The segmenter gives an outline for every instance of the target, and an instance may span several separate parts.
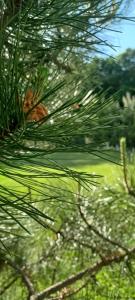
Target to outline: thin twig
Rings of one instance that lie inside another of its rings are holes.
[[[97,229],[91,224],[90,225],[86,218],[83,212],[82,211],[80,203],[81,196],[80,193],[80,183],[78,183],[78,192],[77,196],[78,206],[77,204],[79,212],[82,219],[86,225],[88,229],[92,231],[98,236],[105,241],[109,243],[122,249],[127,252],[128,252],[128,249],[122,245],[120,243],[109,238],[104,235]]]

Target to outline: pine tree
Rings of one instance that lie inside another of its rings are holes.
[[[83,90],[83,85],[77,90],[74,72],[72,68],[73,59],[81,56],[83,61],[95,51],[100,51],[99,46],[110,45],[102,39],[100,34],[110,23],[121,18],[121,8],[127,1],[84,1],[50,0],[44,1],[6,0],[1,2],[0,19],[0,134],[1,161],[0,166],[1,182],[0,186],[1,198],[0,210],[1,224],[1,240],[2,248],[8,246],[8,236],[16,234],[19,226],[26,230],[24,218],[28,216],[47,228],[51,225],[52,218],[41,211],[36,202],[36,198],[40,196],[40,200],[61,200],[60,189],[55,186],[54,181],[68,178],[83,185],[91,184],[97,179],[95,175],[78,172],[63,166],[56,161],[52,160],[48,154],[74,152],[83,152],[101,155],[97,148],[103,144],[93,140],[93,132],[100,131],[97,121],[99,113],[106,105],[103,95],[93,95]],[[76,140],[89,136],[90,143],[81,145]],[[45,183],[48,178],[53,181],[49,184]],[[81,73],[81,64],[77,66]],[[7,242],[2,240],[7,236]]]
[[[18,238],[29,234],[29,229],[35,221],[55,234],[59,234],[55,227],[55,214],[48,209],[50,204],[52,209],[55,201],[60,203],[71,202],[68,200],[77,194],[68,190],[60,183],[64,181],[66,186],[69,181],[74,181],[75,190],[78,187],[87,188],[97,180],[98,176],[76,171],[61,164],[50,155],[57,153],[80,152],[103,156],[102,146],[104,141],[93,140],[94,132],[101,132],[97,122],[101,111],[105,109],[107,105],[111,103],[111,99],[106,100],[103,94],[94,95],[83,87],[83,81],[80,85],[80,77],[76,76],[76,63],[77,65],[77,76],[81,71],[83,64],[88,59],[96,52],[102,52],[102,45],[113,46],[101,38],[101,33],[109,27],[111,23],[122,18],[123,7],[130,1],[98,0],[75,0],[71,1],[63,0],[29,0],[1,0],[0,15],[0,147],[0,174],[1,178],[0,189],[1,198],[0,209],[1,226],[0,231],[1,251],[2,257],[0,261],[1,268],[7,265],[16,271],[9,274],[14,277],[4,285],[1,295],[18,279],[18,273],[28,290],[28,299],[43,299],[52,293],[55,288],[46,289],[40,293],[36,293],[25,269],[17,266],[22,263],[21,258],[17,253],[18,264],[15,264],[11,258],[13,248],[17,248]],[[60,291],[61,287],[65,287],[71,282],[75,282],[77,278],[68,278],[67,282],[57,284],[56,291]],[[117,256],[107,258],[103,265],[117,260]],[[79,214],[81,215],[83,222],[87,222],[78,203]],[[90,144],[80,143],[87,135]],[[127,253],[123,251],[118,258],[123,259]],[[104,127],[108,126],[109,119],[105,118]],[[67,290],[61,292],[61,298]],[[87,275],[89,270],[85,269]],[[82,200],[78,196],[78,201]],[[78,278],[82,275],[78,273]]]

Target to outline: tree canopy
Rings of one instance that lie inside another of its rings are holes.
[[[90,63],[86,63],[85,68],[86,66],[86,77],[85,86],[89,86],[90,89],[96,91],[96,92],[103,91],[107,91],[108,89],[107,96],[113,96],[117,95],[117,100],[118,98],[118,92],[119,94],[119,101],[122,105],[122,97],[125,96],[128,91],[131,95],[131,96],[135,95],[135,89],[134,85],[135,75],[135,50],[133,49],[127,49],[125,52],[120,55],[116,56],[115,58],[109,57],[110,58],[95,57]]]

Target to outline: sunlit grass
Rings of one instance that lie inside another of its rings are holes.
[[[88,166],[81,167],[81,171],[89,172],[95,174],[101,175],[102,177],[99,181],[104,184],[104,183],[113,184],[117,183],[118,177],[120,176],[121,172],[121,166],[118,166],[114,164],[110,163],[101,163],[98,165],[99,164],[93,165],[86,165]]]
[[[66,167],[68,167],[74,170],[88,173],[96,175],[100,175],[102,177],[96,179],[97,184],[116,184],[121,173],[121,166],[117,165],[115,162],[119,163],[119,153],[112,152],[114,153],[110,153],[110,160],[114,161],[114,163],[100,158],[93,155],[78,153],[77,154],[73,153],[66,154],[60,153],[51,156],[52,159]],[[44,177],[44,171],[42,166],[43,176],[36,179],[36,171],[33,167],[33,173],[29,172],[29,168],[27,164],[27,168],[21,171],[16,171],[16,174],[20,172],[20,177],[22,175],[22,179],[20,178],[20,183],[9,177],[1,175],[0,180],[1,185],[22,192],[26,192],[28,187],[25,187],[25,175],[29,175],[32,176],[35,183],[35,190],[34,194],[37,194],[36,189],[36,182],[42,182],[44,190],[46,185],[55,186],[62,189],[62,188],[74,191],[76,188],[76,184],[74,184],[74,181],[68,178],[59,179],[57,178],[52,178],[48,179]],[[13,168],[10,172],[14,172]],[[35,173],[35,178],[33,177]],[[47,169],[44,170],[47,171]],[[23,177],[24,174],[24,179]]]

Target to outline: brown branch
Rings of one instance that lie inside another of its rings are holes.
[[[5,285],[0,291],[0,295],[4,294],[7,289],[8,289],[17,281],[18,277],[16,275],[13,279],[12,277],[12,280],[8,282],[9,283]]]
[[[50,295],[57,292],[66,287],[69,286],[79,280],[83,278],[86,274],[88,270],[87,269],[80,272],[75,275],[71,276],[67,279],[63,281],[57,283],[53,285],[41,292],[37,294],[36,299],[37,300],[41,300]]]
[[[78,293],[84,288],[87,286],[90,281],[90,279],[88,280],[82,285],[80,285],[82,286],[78,288],[73,290],[68,293],[68,292],[63,295],[62,294],[62,299],[64,299],[72,296]],[[57,297],[54,298],[54,297],[47,300],[60,300],[61,299],[59,296]]]
[[[91,277],[98,273],[103,268],[107,266],[111,266],[114,263],[119,263],[125,259],[126,257],[131,258],[132,258],[135,253],[135,247],[133,248],[128,250],[128,254],[127,256],[127,251],[115,251],[113,252],[109,255],[104,257],[93,265],[73,275],[62,281],[58,282],[57,283],[38,293],[34,290],[33,285],[30,279],[26,273],[24,268],[20,268],[14,263],[10,261],[7,261],[7,265],[8,264],[12,267],[21,275],[22,279],[26,286],[28,290],[29,294],[28,299],[31,300],[42,300],[51,295],[56,293],[69,286],[76,283],[76,282],[85,278],[86,277]]]
[[[90,225],[86,218],[83,212],[82,211],[80,203],[80,183],[78,183],[78,191],[77,196],[78,204],[77,204],[80,215],[82,219],[86,225],[88,229],[92,231],[99,237],[105,241],[113,245],[114,246],[116,246],[122,249],[127,252],[128,252],[128,249],[122,245],[118,242],[111,239],[104,235],[96,228],[91,224]]]
[[[96,263],[91,267],[85,269],[80,272],[76,273],[78,274],[73,275],[66,279],[53,285],[37,294],[36,295],[34,299],[35,300],[42,300],[49,296],[50,295],[55,293],[66,287],[67,287],[75,283],[80,280],[86,276],[92,276],[99,272],[103,267],[109,266],[113,264],[114,263],[119,263],[127,256],[127,252],[125,251],[116,251],[112,253],[110,254],[112,255],[103,257],[102,260],[101,260]],[[128,257],[132,257],[133,254],[135,254],[135,247],[129,250],[128,251]]]
[[[80,206],[78,205],[79,210],[80,214],[80,215],[82,218],[82,219],[89,229],[94,232],[94,233],[105,241],[124,250],[124,251],[128,252],[127,248],[121,245],[120,243],[113,240],[109,238],[104,235],[97,229],[91,224],[89,224],[82,211]]]
[[[22,279],[26,286],[28,290],[29,294],[30,295],[31,295],[35,294],[35,290],[33,284],[30,279],[28,275],[24,272],[25,271],[21,269],[20,272],[20,276],[21,274]]]
[[[26,271],[26,268],[24,267],[20,268],[16,263],[11,261],[12,260],[7,259],[9,260],[6,261],[8,265],[9,265],[16,270],[17,274],[18,272],[20,276],[21,276],[22,280],[24,283],[28,291],[29,295],[30,297],[30,295],[34,295],[35,294],[35,290],[33,284],[30,279]]]

